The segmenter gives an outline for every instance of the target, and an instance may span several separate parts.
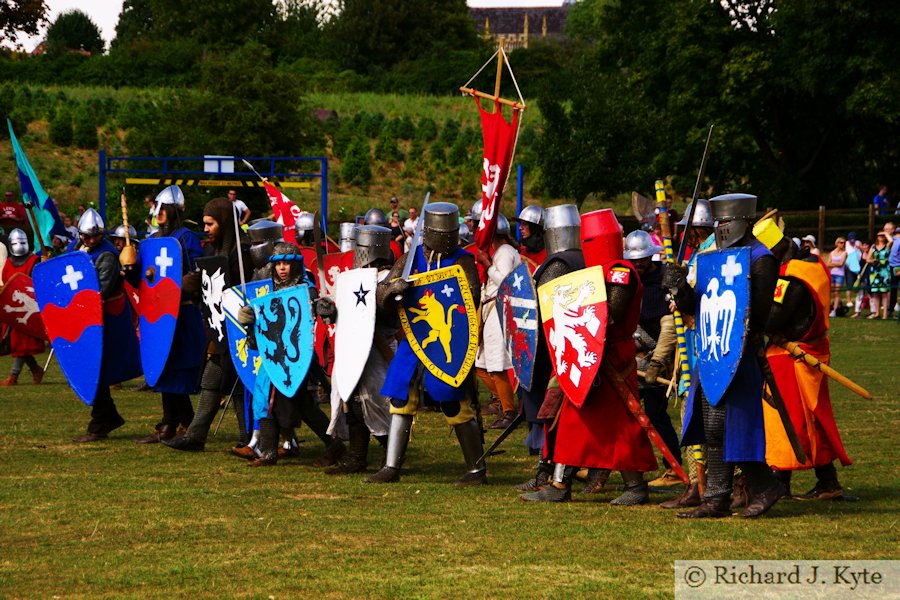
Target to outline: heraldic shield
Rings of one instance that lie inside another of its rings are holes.
[[[227,337],[232,361],[240,378],[246,389],[253,390],[262,361],[258,350],[251,348],[247,341],[247,329],[238,322],[238,311],[247,304],[246,298],[240,286],[234,286],[225,290],[222,305],[226,318]],[[273,284],[272,279],[265,279],[246,283],[247,296],[251,298],[259,298],[273,291]]]
[[[88,405],[92,405],[99,384],[103,351],[103,311],[99,283],[94,266],[87,254],[82,252],[71,252],[35,265],[33,272],[35,295],[43,317],[45,327],[62,371],[73,390]]]
[[[147,384],[152,387],[157,384],[165,366],[171,349],[176,327],[181,300],[182,262],[181,246],[175,238],[167,237],[145,239],[139,247],[139,260],[141,271],[141,280],[138,297],[141,361]]]
[[[375,301],[375,288],[377,284],[377,268],[360,268],[340,273],[336,280],[334,300],[336,305],[338,317],[335,328],[335,356],[332,374],[332,381],[336,386],[341,399],[345,400],[349,399],[360,379],[367,363],[374,337],[376,312]]]
[[[313,323],[308,284],[300,284],[256,298],[251,298],[250,303],[256,313],[255,334],[263,368],[274,386],[287,397],[292,397],[297,393],[304,381],[314,354]]]
[[[541,318],[554,370],[562,390],[569,400],[579,408],[583,405],[593,381],[599,370],[605,344],[605,335],[608,318],[604,272],[602,266],[595,266],[565,275],[540,286],[538,292]]]
[[[216,347],[217,351],[223,352],[227,351],[225,315],[222,309],[222,304],[224,291],[230,284],[227,258],[222,256],[213,256],[195,259],[195,263],[200,270],[201,280],[202,301],[200,307],[208,338]]]
[[[534,357],[537,345],[537,334],[538,320],[537,297],[529,267],[524,261],[514,269],[503,281],[498,289],[496,305],[503,329],[506,342],[506,348],[512,362],[513,368],[520,385],[528,391],[531,387],[534,364]]]
[[[33,279],[23,273],[16,273],[5,282],[0,293],[0,323],[4,323],[19,332],[33,337],[45,340],[49,339],[46,332],[35,295]]]
[[[744,350],[749,318],[750,274],[750,247],[741,247],[699,254],[697,262],[697,278],[695,290],[700,300],[696,318],[696,336],[695,351],[700,382],[709,403],[714,406],[721,400],[735,376]]]
[[[447,267],[414,275],[410,278],[411,286],[404,294],[399,314],[403,330],[414,353],[434,377],[454,387],[459,387],[467,377],[474,364],[478,343],[478,320],[473,297],[463,270],[458,264]]]

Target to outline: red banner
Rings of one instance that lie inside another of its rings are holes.
[[[276,222],[283,225],[284,229],[284,240],[297,245],[295,224],[297,218],[301,212],[300,208],[281,192],[280,190],[270,183],[266,182],[264,186],[273,211],[273,217]]]
[[[502,115],[500,102],[494,102],[494,113],[489,113],[484,110],[478,97],[474,97],[479,111],[482,126],[484,149],[482,180],[482,210],[481,219],[474,238],[476,247],[485,252],[489,252],[497,225],[496,215],[499,211],[502,193],[510,166],[515,143],[519,114],[518,110],[513,110],[512,122],[508,123]],[[484,278],[480,264],[479,266],[480,275]]]

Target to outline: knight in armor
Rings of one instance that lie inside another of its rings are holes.
[[[110,386],[141,375],[140,351],[133,323],[132,311],[124,293],[124,281],[119,260],[119,251],[104,237],[105,227],[102,219],[95,209],[89,208],[83,213],[78,222],[79,238],[72,242],[68,251],[81,251],[88,254],[96,270],[103,306],[103,353],[99,383],[92,407],[91,418],[85,434],[73,439],[77,443],[98,441],[107,438],[110,432],[122,426],[126,422],[118,411],[110,392]]]
[[[24,366],[27,365],[32,374],[34,384],[41,384],[44,372],[34,357],[45,351],[45,341],[11,328],[9,333],[11,353],[13,363],[9,376],[2,382],[0,386],[13,386],[18,384],[18,378]],[[2,276],[0,282],[8,281],[13,275],[20,273],[30,277],[34,266],[38,261],[38,257],[30,251],[28,236],[23,230],[16,228],[11,231],[8,238],[10,249],[8,258],[2,265]]]
[[[253,393],[253,417],[259,420],[259,441],[257,449],[259,456],[249,464],[253,467],[273,466],[277,464],[279,435],[283,431],[292,436],[296,424],[300,421],[308,425],[326,447],[325,455],[313,463],[317,466],[327,466],[335,464],[345,452],[344,444],[327,433],[329,421],[312,395],[306,382],[301,384],[296,396],[288,397],[274,386],[261,369]],[[305,283],[309,285],[310,302],[316,302],[316,293],[304,265],[303,257],[298,247],[288,242],[280,242],[275,245],[267,267],[260,271],[259,278],[273,280],[274,291],[278,291]],[[253,346],[257,345],[254,330],[255,314],[251,306],[243,306],[239,313],[239,322],[248,329],[248,342]],[[311,369],[307,374],[307,379],[311,374]]]
[[[689,204],[682,219],[677,225],[686,229],[685,237],[682,241],[690,251],[687,270],[686,280],[689,285],[693,285],[696,280],[696,264],[698,255],[715,249],[714,221],[708,199],[698,198],[689,229],[687,226],[694,203]],[[687,473],[690,479],[690,484],[680,496],[661,503],[660,507],[667,509],[692,508],[699,505],[706,485],[703,446],[698,443],[686,449],[684,455],[687,465]],[[678,396],[686,400],[690,387],[690,374],[693,370],[695,361],[694,343],[696,339],[693,315],[682,315],[683,320],[688,373],[679,375],[677,389]],[[680,412],[683,423],[686,402],[681,402]]]
[[[705,444],[707,485],[700,505],[691,511],[677,514],[682,518],[718,518],[730,516],[735,465],[739,466],[747,481],[751,499],[740,516],[750,518],[758,517],[768,511],[786,491],[785,486],[775,478],[765,462],[765,434],[762,404],[764,377],[754,346],[759,343],[770,314],[778,273],[778,260],[765,246],[753,237],[751,223],[755,216],[757,197],[746,194],[727,194],[710,200],[715,226],[716,246],[718,250],[739,247],[750,247],[750,275],[749,320],[737,370],[719,402],[714,407],[708,400],[699,377],[693,377],[685,415],[682,445]],[[685,270],[676,266],[669,266],[665,286],[674,290],[677,305],[682,314],[695,315],[700,302],[693,289],[687,282]]]
[[[530,205],[522,209],[517,218],[512,220],[518,222],[522,239],[519,250],[523,257],[528,259],[537,266],[541,265],[547,257],[547,252],[544,240],[544,211],[540,206]]]
[[[117,251],[121,253],[126,244],[126,228],[124,224],[119,224],[109,236],[110,240],[113,244]],[[127,230],[130,241],[133,246],[137,247],[138,243],[137,238],[137,232],[133,226],[129,225]]]
[[[524,414],[529,425],[529,431],[526,437],[526,445],[530,451],[541,453],[534,477],[514,488],[519,491],[530,492],[546,487],[554,470],[553,462],[557,430],[551,426],[556,412],[550,409],[549,414],[541,415],[541,409],[545,398],[557,402],[562,401],[562,392],[553,376],[553,368],[543,328],[538,326],[531,390],[523,393]],[[544,211],[544,235],[547,257],[534,274],[534,289],[557,278],[585,268],[584,256],[581,249],[581,222],[577,207],[573,205],[552,206]]]
[[[206,343],[202,316],[196,302],[201,277],[195,271],[195,260],[203,255],[203,251],[198,236],[184,226],[184,197],[181,189],[174,185],[166,188],[156,196],[154,211],[159,230],[152,237],[171,237],[178,241],[181,250],[182,276],[181,302],[171,347],[162,374],[152,390],[161,394],[162,418],[149,435],[135,441],[140,444],[156,443],[174,438],[179,429],[186,430],[194,419],[194,412],[190,396],[199,392],[199,383],[204,360]],[[122,234],[122,241],[124,245],[124,233],[117,230],[116,234]]]
[[[388,228],[390,228],[390,222],[386,214],[379,208],[373,207],[368,210],[365,215],[363,221],[363,225],[378,226]],[[391,250],[395,260],[400,258],[403,253],[399,244],[396,240],[392,239],[390,245]]]
[[[676,344],[675,320],[669,309],[668,292],[662,285],[662,278],[667,265],[652,258],[664,249],[656,244],[646,231],[638,230],[628,234],[625,239],[624,258],[630,261],[640,276],[643,289],[639,326],[635,336],[638,352],[637,369],[645,374],[639,378],[638,385],[645,412],[673,456],[681,456],[678,438],[668,413],[667,387],[656,380],[661,377],[667,378],[673,372]],[[664,458],[665,473],[649,483],[650,487],[668,487],[682,484],[680,478]]]
[[[227,350],[227,344],[215,345],[215,332],[207,328],[207,354],[200,381],[200,396],[193,419],[184,433],[168,440],[162,440],[165,445],[177,450],[198,452],[204,450],[210,428],[219,408],[222,398],[231,395],[238,423],[240,443],[247,444],[250,437],[245,416],[244,391]],[[237,234],[235,226],[236,213],[232,202],[225,198],[216,198],[209,201],[204,208],[203,217],[204,229],[208,237],[208,242],[204,248],[204,256],[226,257],[229,280],[238,283],[241,279],[238,252],[246,265],[250,265],[249,254],[245,239]],[[183,291],[196,294],[200,292],[202,282],[199,274],[189,274],[183,281]]]
[[[542,405],[542,412],[549,418],[555,409],[554,471],[549,484],[541,490],[521,496],[525,501],[562,502],[570,500],[572,480],[578,466],[591,470],[600,487],[611,470],[620,470],[625,484],[624,493],[610,503],[617,505],[636,505],[645,503],[649,493],[642,473],[658,468],[649,439],[639,421],[629,410],[626,403],[630,398],[636,402],[638,395],[634,335],[638,325],[642,295],[640,278],[631,263],[623,259],[623,242],[622,229],[611,209],[604,209],[583,215],[581,219],[581,236],[585,267],[602,266],[605,278],[608,318],[605,343],[599,369],[583,405],[579,408],[567,398],[551,403],[551,408]]]
[[[795,358],[777,343],[784,340],[796,343],[801,350],[825,364],[830,363],[829,321],[830,273],[820,258],[798,248],[784,235],[773,220],[767,219],[753,227],[756,238],[772,250],[781,263],[780,275],[766,331],[774,341],[767,347],[767,355],[778,387],[808,460],[800,464],[791,448],[777,412],[767,404],[763,404],[766,433],[766,461],[789,491],[792,471],[814,468],[817,483],[811,490],[796,498],[800,500],[828,500],[842,497],[842,490],[833,461],[839,460],[844,467],[852,463],[844,448],[833,414],[827,376],[820,371]]]
[[[405,459],[413,419],[426,392],[438,404],[448,423],[453,426],[467,466],[467,472],[457,481],[458,485],[487,484],[486,464],[480,459],[483,452],[481,427],[477,419],[477,399],[472,374],[457,388],[437,379],[414,354],[408,341],[404,339],[400,343],[396,354],[390,365],[381,394],[391,398],[391,419],[386,460],[383,468],[365,480],[374,484],[399,481],[401,465]],[[457,264],[463,269],[476,306],[480,299],[480,283],[473,255],[459,247],[459,210],[453,203],[439,202],[426,205],[424,212],[424,237],[421,245],[409,249],[414,253],[413,272],[419,273]],[[401,277],[405,261],[405,256],[396,262],[388,275],[377,288],[376,299],[380,309],[393,313],[397,311],[397,296],[403,294],[410,284]]]
[[[358,473],[367,470],[370,437],[375,437],[381,445],[386,446],[391,418],[388,398],[380,394],[389,366],[397,347],[396,336],[401,326],[396,313],[376,309],[375,331],[364,370],[356,387],[349,398],[341,398],[337,385],[332,385],[332,413],[328,433],[349,441],[349,448],[342,461],[325,471],[328,475]],[[353,269],[374,268],[378,270],[377,280],[381,282],[385,280],[394,261],[391,245],[391,230],[377,225],[362,225],[357,227],[353,261]],[[317,309],[324,318],[336,321],[336,326],[341,328],[340,315],[326,302],[320,302]]]
[[[498,314],[499,310],[496,305],[496,296],[502,282],[522,261],[518,253],[509,243],[510,223],[503,214],[497,214],[498,223],[492,243],[493,256],[478,250],[476,259],[485,270],[486,278],[481,290],[480,343],[475,363],[476,374],[490,391],[492,398],[498,398],[502,410],[489,429],[506,429],[516,417],[515,396],[507,372],[513,366],[507,351],[505,337]]]

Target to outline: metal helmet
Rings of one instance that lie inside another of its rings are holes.
[[[385,227],[374,225],[362,225],[356,227],[356,241],[353,258],[353,268],[367,267],[380,262],[387,265],[393,260],[393,254],[391,250],[391,230]]]
[[[495,235],[502,235],[508,237],[510,236],[510,222],[503,214],[497,213],[497,225]]]
[[[273,263],[283,261],[303,263],[304,260],[299,248],[294,244],[289,242],[281,241],[274,244],[273,253],[268,259],[268,262]]]
[[[19,257],[26,256],[30,251],[27,234],[22,229],[16,228],[9,233],[8,240],[10,248],[10,254],[15,257]]]
[[[544,225],[544,211],[542,207],[534,205],[530,205],[522,209],[516,220],[536,226],[541,227]]]
[[[581,242],[585,260],[585,265],[589,267],[604,264],[610,261],[623,258],[623,230],[612,209],[601,209],[583,215],[581,219]]]
[[[375,225],[384,227],[388,227],[389,223],[389,220],[384,211],[378,208],[370,208],[366,213],[364,217],[364,225]]]
[[[546,251],[548,256],[567,250],[581,249],[581,221],[576,205],[567,204],[547,208],[544,212],[544,238]]]
[[[256,268],[263,267],[273,253],[275,244],[283,241],[283,225],[267,219],[263,219],[256,222],[248,228],[247,232],[251,242],[250,252],[253,263]]]
[[[126,228],[124,224],[119,224],[115,229],[113,233],[110,237],[117,238],[125,239]],[[136,240],[137,232],[133,226],[129,225],[127,229],[128,233],[128,237],[132,240]]]
[[[697,206],[693,216],[692,227],[701,227],[714,228],[714,219],[712,215],[712,211],[709,200],[697,198]],[[692,208],[695,203],[691,202],[686,209],[684,217],[676,223],[678,226],[685,227]]]
[[[638,230],[630,233],[625,237],[624,244],[624,258],[630,260],[636,260],[650,257],[662,251],[664,249],[654,243],[651,236],[646,231]]]
[[[715,222],[715,234],[717,247],[721,249],[733,246],[742,240],[749,230],[756,213],[757,197],[753,195],[740,193],[736,193],[718,196],[709,200]]]
[[[303,211],[296,219],[295,226],[297,232],[302,232],[311,231],[314,227],[314,222],[315,218],[313,213]]]
[[[474,237],[470,228],[466,223],[462,223],[459,227],[459,238],[461,244],[469,244],[474,241]]]
[[[78,230],[80,234],[91,235],[101,234],[105,232],[105,225],[99,213],[94,208],[89,208],[80,216],[78,223]]]
[[[171,204],[183,210],[185,205],[185,201],[183,193],[177,185],[170,185],[162,190],[155,198],[154,216],[158,216],[159,212],[163,204]]]
[[[471,219],[476,222],[481,220],[482,213],[483,209],[483,201],[480,199],[473,204],[471,211]]]
[[[454,251],[459,245],[459,211],[457,205],[447,202],[437,202],[426,205],[424,209],[424,228],[423,242],[429,249],[442,254],[448,254]]]
[[[346,252],[354,250],[356,243],[356,239],[357,235],[356,230],[357,227],[356,223],[348,222],[340,223],[340,230],[339,243],[341,252]]]

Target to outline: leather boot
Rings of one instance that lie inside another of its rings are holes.
[[[610,469],[593,468],[588,470],[588,475],[583,492],[592,494],[601,493],[608,480],[611,473]]]
[[[554,468],[552,462],[544,459],[539,459],[536,472],[534,477],[514,487],[515,491],[527,492],[538,491],[542,489],[548,484]]]
[[[6,387],[9,386],[14,386],[18,384],[18,374],[10,374],[4,382],[0,382],[0,386]]]
[[[140,444],[150,444],[159,443],[165,440],[169,440],[175,437],[177,428],[175,425],[167,424],[160,424],[153,433],[141,438],[135,440],[135,443]]]
[[[679,497],[665,501],[658,505],[664,509],[674,509],[696,507],[701,504],[701,498],[699,492],[699,485],[696,483],[692,483]]]
[[[486,466],[484,462],[479,460],[483,453],[482,434],[481,428],[476,420],[472,419],[464,423],[453,425],[468,471],[456,481],[456,486],[482,485],[488,483],[486,473]]]
[[[783,483],[786,489],[784,497],[791,498],[791,487],[792,471],[785,470],[774,471],[775,477]]]
[[[741,513],[741,517],[746,518],[756,518],[766,513],[786,492],[786,488],[782,482],[777,479],[773,479],[772,483],[765,489],[753,495],[745,510]]]
[[[32,369],[33,383],[36,385],[40,385],[42,381],[44,374],[44,369],[40,367],[35,368],[37,369]]]
[[[732,511],[746,507],[748,503],[750,493],[747,484],[746,477],[739,475],[734,480],[730,507]]]
[[[327,446],[324,454],[312,463],[314,467],[329,467],[337,464],[344,455],[346,451],[346,448],[343,442],[337,438],[333,438]]]
[[[342,460],[335,465],[325,470],[325,474],[332,475],[358,473],[364,472],[368,466],[367,459],[368,450],[370,439],[370,433],[367,426],[363,423],[355,421],[348,424],[349,434],[349,449]]]
[[[270,418],[265,418],[259,420],[259,445],[258,443],[259,456],[247,465],[251,467],[258,467],[273,466],[277,465],[278,455],[279,426],[275,420]]]
[[[392,414],[384,466],[378,471],[364,480],[368,483],[388,483],[400,481],[400,469],[405,459],[413,419],[413,415]]]
[[[492,424],[488,426],[488,429],[495,430],[505,430],[513,422],[517,415],[516,411],[506,411],[501,414]]]
[[[715,518],[722,518],[731,516],[730,505],[730,496],[726,495],[703,499],[700,505],[696,508],[690,511],[676,514],[677,518],[690,519]]]
[[[622,476],[625,483],[623,494],[610,502],[611,505],[628,506],[633,506],[645,504],[649,497],[649,488],[647,482],[644,481],[642,473],[637,471],[623,471]]]

